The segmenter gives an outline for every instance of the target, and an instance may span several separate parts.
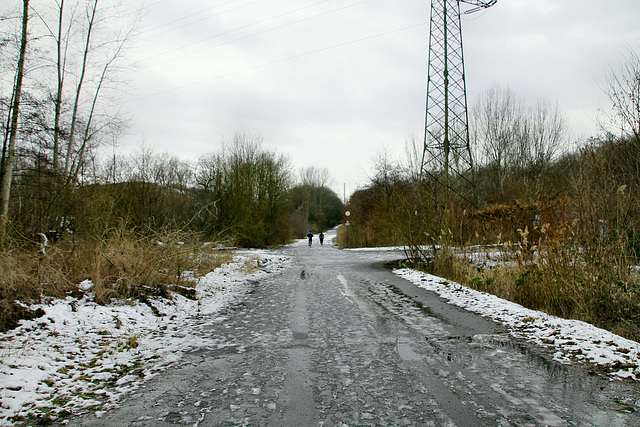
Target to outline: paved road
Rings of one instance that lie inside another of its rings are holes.
[[[400,255],[341,251],[328,246],[302,246],[282,250],[293,258],[292,267],[254,286],[240,303],[230,308],[214,322],[206,322],[192,333],[218,337],[220,345],[190,353],[181,364],[150,381],[115,410],[98,419],[93,415],[73,420],[69,425],[82,426],[112,425],[135,426],[199,425],[204,426],[248,425],[253,426],[414,426],[577,425],[581,426],[640,425],[638,387],[589,375],[584,367],[564,367],[553,362],[542,350],[509,338],[500,327],[480,317],[447,305],[429,292],[417,288],[382,268],[382,262]]]

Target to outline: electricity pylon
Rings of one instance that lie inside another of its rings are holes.
[[[498,0],[431,0],[431,13],[427,91],[427,102],[424,147],[421,172],[423,179],[431,179],[447,193],[452,192],[477,206],[473,160],[469,139],[468,116],[461,21],[460,2],[475,6],[463,13],[468,14],[494,5]]]

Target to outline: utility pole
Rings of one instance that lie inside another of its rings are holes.
[[[421,169],[421,179],[435,182],[438,189],[444,192],[447,198],[452,193],[477,206],[477,196],[475,186],[475,174],[469,136],[466,85],[462,37],[460,2],[475,6],[463,13],[468,14],[492,6],[498,0],[431,0],[431,11],[429,51],[427,89],[427,101],[423,155]]]

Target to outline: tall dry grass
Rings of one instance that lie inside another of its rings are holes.
[[[178,292],[188,297],[195,297],[195,279],[232,260],[231,252],[217,250],[214,244],[202,244],[197,235],[178,232],[143,234],[127,230],[119,229],[106,231],[102,236],[81,240],[73,239],[71,235],[57,243],[46,246],[44,253],[37,244],[15,246],[12,250],[0,254],[0,319],[0,330],[12,329],[20,318],[28,317],[31,313],[15,301],[26,303],[39,302],[48,297],[63,297],[67,295],[81,295],[78,284],[86,280],[91,281],[95,302],[106,305],[114,299],[145,299],[154,296],[168,297],[171,291]]]
[[[624,241],[587,241],[583,239],[576,221],[537,225],[532,230],[519,230],[520,238],[514,242],[500,242],[500,262],[493,266],[481,267],[469,261],[472,253],[470,247],[454,250],[452,244],[437,252],[433,264],[433,273],[481,291],[488,292],[530,308],[565,318],[582,320],[636,341],[640,341],[640,272],[626,250]],[[531,235],[536,235],[536,241],[531,240]]]

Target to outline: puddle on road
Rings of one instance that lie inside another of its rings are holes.
[[[294,341],[295,340],[305,340],[307,339],[309,334],[306,332],[292,331]]]
[[[345,290],[341,291],[344,296],[350,297],[355,299],[356,295],[355,291],[350,285],[347,280],[342,274],[337,274],[337,278],[341,283],[343,285],[344,289]]]
[[[397,340],[395,349],[398,355],[405,361],[415,361],[422,360],[422,356],[415,352],[408,343]]]
[[[355,288],[351,286],[346,278],[342,274],[338,274],[336,278],[343,285],[344,289],[340,291],[343,296],[356,303],[361,312],[373,320],[374,324],[383,330],[387,331],[387,319],[377,314],[367,302],[367,301],[358,295]]]
[[[514,350],[526,357],[528,361],[545,370],[550,377],[554,377],[567,375],[567,367],[558,362],[553,360],[550,356],[542,353],[544,350],[536,348],[532,345],[518,340],[508,335],[477,335],[473,337],[473,342],[480,344],[482,346],[487,346],[495,348],[503,348],[506,350]]]
[[[435,354],[445,358],[449,361],[457,363],[469,363],[486,358],[486,352],[478,352],[473,350],[473,348],[483,348],[487,350],[493,349],[507,353],[518,353],[525,357],[528,361],[534,365],[544,369],[544,370],[550,378],[567,375],[567,367],[556,361],[539,349],[534,346],[513,338],[505,334],[479,334],[472,336],[459,335],[461,336],[452,335],[448,337],[424,337],[425,341],[429,344]]]
[[[406,294],[399,288],[389,283],[381,283],[381,285],[385,286],[390,292],[402,301],[409,305],[414,307],[424,313],[428,315],[439,319],[440,320],[446,321],[445,318],[434,313],[429,307],[425,305],[420,301]]]

